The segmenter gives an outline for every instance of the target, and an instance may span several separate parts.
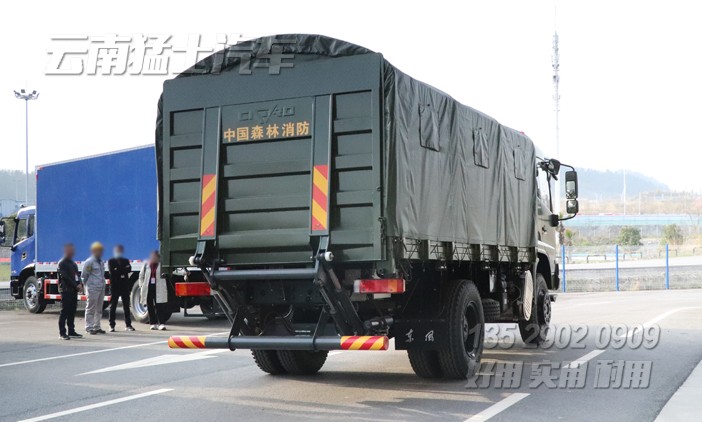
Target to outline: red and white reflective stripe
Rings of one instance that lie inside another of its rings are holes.
[[[46,294],[45,293],[44,298],[50,300],[61,300],[63,295],[59,294]],[[83,294],[79,295],[78,296],[78,300],[82,301],[86,301],[87,299],[87,295]],[[111,296],[104,296],[104,301],[110,302],[109,301],[111,300]]]
[[[44,283],[50,285],[57,285],[59,284],[59,280],[57,279],[44,279]],[[110,285],[111,283],[109,279],[106,279],[106,285]]]
[[[394,294],[395,293],[405,293],[405,279],[393,278],[391,279],[362,279],[354,281],[354,292],[363,294],[386,293]]]
[[[50,294],[45,291],[44,295],[44,299],[51,300],[61,300],[63,295],[59,294]],[[44,279],[44,285],[59,285],[59,280],[57,279]],[[87,295],[83,294],[78,295],[78,300],[84,301],[87,300]],[[104,296],[104,301],[111,301],[111,295],[106,295],[108,296]],[[106,278],[106,285],[110,285],[110,280]]]

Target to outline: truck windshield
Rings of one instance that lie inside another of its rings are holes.
[[[20,242],[26,239],[29,235],[29,230],[28,219],[24,218],[26,219],[21,219],[17,221],[15,240],[15,244],[16,243]]]

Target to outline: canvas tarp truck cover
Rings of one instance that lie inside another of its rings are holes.
[[[382,135],[382,207],[386,236],[474,244],[525,247],[536,247],[535,219],[537,190],[535,148],[528,136],[502,125],[494,119],[470,107],[463,105],[444,93],[407,75],[382,58],[380,79],[382,112],[378,113]],[[343,41],[323,36],[298,34],[266,37],[244,42],[228,49],[248,50],[253,58],[270,53],[273,44],[279,53],[295,55],[292,62],[377,54],[365,48]],[[202,60],[176,78],[195,78],[240,70],[241,54],[231,54],[225,49]],[[157,122],[156,145],[159,174],[159,196],[163,191],[162,145],[164,132],[161,99]],[[162,206],[159,215],[159,238],[169,235],[162,232]]]

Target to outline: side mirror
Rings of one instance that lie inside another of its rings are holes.
[[[566,199],[577,199],[578,195],[578,191],[577,172],[573,170],[565,172],[565,189]],[[577,207],[577,200],[576,205]]]
[[[579,210],[579,205],[577,199],[568,199],[566,202],[566,212],[573,215],[577,214]]]
[[[558,227],[559,225],[560,220],[558,215],[556,214],[550,214],[549,219],[549,223],[551,227]]]

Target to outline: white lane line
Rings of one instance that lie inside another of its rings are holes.
[[[515,404],[529,395],[528,393],[513,393],[508,396],[504,399],[496,403],[488,408],[466,420],[465,422],[469,422],[486,421]]]
[[[573,369],[578,367],[584,363],[589,361],[598,356],[606,351],[606,349],[597,349],[599,350],[594,350],[588,353],[582,357],[576,360],[571,362],[563,367],[564,369],[569,368]],[[692,308],[684,307],[670,310],[648,321],[643,324],[643,328],[649,327],[653,325],[667,317],[679,311]],[[628,332],[627,337],[629,338],[633,336],[637,329],[633,329]]]
[[[107,352],[144,347],[168,343],[164,340],[162,341],[125,346],[113,348],[96,350],[92,351],[63,355],[49,357],[23,361],[0,364],[0,368],[21,365],[32,363],[54,360],[87,355]],[[224,332],[218,333],[208,334],[213,336],[230,333],[228,332]]]
[[[665,318],[671,315],[680,311],[689,309],[693,309],[693,307],[683,307],[679,308],[676,308],[668,311],[648,321],[643,324],[643,329],[649,327],[659,322]],[[636,331],[635,326],[634,329],[630,330],[627,335],[627,338],[631,338]]]
[[[59,412],[33,418],[23,420],[18,422],[36,422],[56,418],[81,412],[124,402],[163,393],[174,390],[169,388],[161,389],[152,391],[133,395],[117,399],[110,400]]]
[[[682,307],[670,310],[644,323],[640,326],[635,326],[627,332],[626,338],[631,338],[637,333],[641,333],[644,329],[654,325],[669,316],[673,314],[683,310],[693,309],[697,309],[700,307]],[[621,335],[619,338],[623,338]]]
[[[143,347],[167,343],[167,341],[159,341],[157,342],[145,343],[141,344],[118,347],[117,348],[103,349],[85,352],[76,353],[72,354],[55,356],[23,361],[1,364],[0,363],[0,368],[39,362],[48,361],[67,358],[87,355],[107,352],[121,350]]]
[[[177,354],[163,355],[131,362],[119,365],[107,367],[74,375],[79,376],[103,373],[129,369],[142,368],[170,364],[189,362],[205,359],[213,358],[217,354],[228,352],[230,351],[227,349],[212,349],[190,354]]]
[[[593,350],[582,357],[578,359],[571,362],[563,367],[563,369],[570,368],[574,369],[579,367],[583,364],[605,352],[605,349],[601,349],[597,350]]]

